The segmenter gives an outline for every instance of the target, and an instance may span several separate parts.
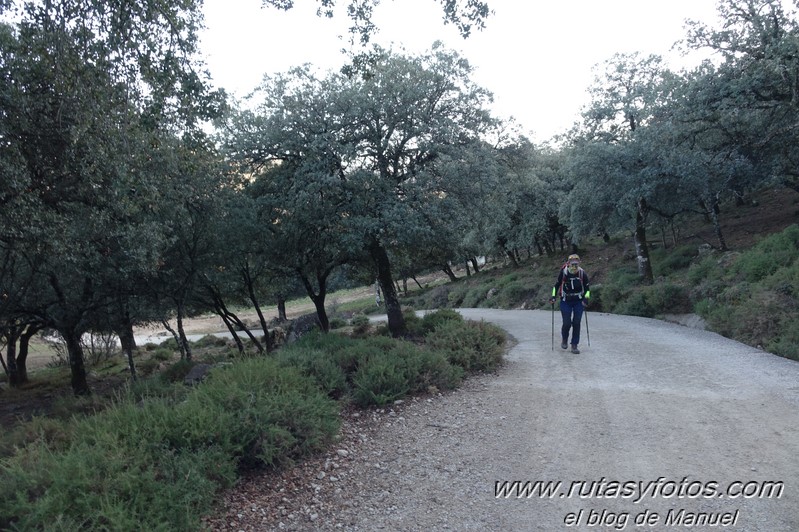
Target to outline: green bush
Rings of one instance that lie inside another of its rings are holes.
[[[407,333],[411,336],[423,336],[422,327],[422,320],[415,312],[410,310],[405,310],[407,311],[403,311],[403,317]]]
[[[343,368],[338,364],[333,354],[317,348],[310,348],[299,345],[279,350],[277,354],[278,361],[282,364],[298,368],[302,373],[313,378],[320,388],[330,397],[337,399],[345,395],[348,391],[347,377]]]
[[[466,321],[462,323],[452,321],[444,324],[426,336],[426,342],[432,349],[443,353],[449,362],[463,368],[466,372],[489,371],[495,370],[501,362],[506,338],[503,330],[489,323]]]
[[[723,277],[724,271],[720,265],[717,257],[713,255],[708,255],[699,261],[692,264],[689,268],[687,278],[691,285],[697,285],[710,282],[718,281]]]
[[[337,317],[333,317],[335,318],[330,319],[329,324],[330,329],[333,330],[339,329],[344,327],[347,325],[347,321],[345,319]]]
[[[245,467],[278,465],[324,447],[331,441],[338,428],[337,405],[323,394],[309,378],[268,358],[253,358],[213,371],[206,381],[177,402],[172,398],[125,398],[99,414],[74,421],[71,443],[54,445],[44,439],[31,443],[1,463],[4,481],[0,486],[0,528],[87,530],[198,530],[200,515],[213,506],[217,491],[233,484],[237,470]]]
[[[171,383],[182,382],[191,369],[196,363],[185,360],[180,360],[168,366],[161,374],[161,378]]]
[[[629,313],[624,311],[625,305],[632,308],[636,307],[637,303],[625,303],[636,287],[640,286],[640,277],[636,270],[627,268],[611,271],[606,282],[602,286],[602,308],[609,312],[622,313]]]
[[[355,403],[362,407],[373,405],[379,406],[392,402],[408,393],[411,389],[408,377],[401,362],[392,357],[385,354],[376,354],[360,365],[353,377],[354,392],[353,396]]]
[[[166,361],[171,359],[174,355],[174,351],[168,348],[160,346],[151,350],[151,359],[159,361]]]
[[[353,334],[361,336],[365,334],[370,328],[370,320],[367,315],[360,314],[353,317],[350,322],[353,327]]]
[[[463,302],[470,287],[465,281],[461,281],[452,286],[448,292],[448,304],[447,306],[452,308],[465,307]]]
[[[468,288],[463,298],[461,306],[465,308],[476,308],[480,307],[482,302],[485,301],[489,289],[485,285],[477,284],[479,285]]]
[[[422,392],[432,389],[452,389],[461,381],[463,371],[449,363],[444,354],[424,349],[406,341],[394,340],[390,350],[372,351],[368,357],[364,357],[353,375],[353,400],[360,406],[380,406],[394,401],[408,394]]]
[[[748,282],[758,282],[773,274],[782,268],[790,267],[799,257],[799,225],[792,225],[780,233],[774,234],[768,237],[743,254],[732,268],[732,272],[739,274]]]
[[[421,321],[421,329],[424,334],[426,334],[433,331],[445,323],[454,322],[462,323],[464,320],[460,313],[451,309],[443,309],[433,312],[429,312],[425,314]]]
[[[207,334],[194,342],[192,342],[194,346],[201,347],[223,347],[227,345],[227,341],[225,338],[216,336],[211,334]]]
[[[652,251],[651,257],[653,268],[653,272],[656,277],[665,277],[689,268],[697,256],[697,250],[695,246],[691,245],[685,245],[670,249],[664,249],[660,248]]]

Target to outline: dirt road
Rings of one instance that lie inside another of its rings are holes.
[[[386,422],[372,434],[359,433],[357,426],[324,463],[329,473],[309,471],[308,497],[282,496],[281,512],[271,518],[259,496],[270,488],[252,489],[238,507],[231,507],[230,529],[247,530],[542,530],[719,530],[786,532],[799,530],[799,365],[708,332],[650,319],[590,313],[590,347],[585,332],[579,356],[550,345],[550,312],[467,309],[464,316],[494,322],[506,329],[517,341],[500,373],[473,378],[460,390],[434,399],[409,401],[384,414]]]

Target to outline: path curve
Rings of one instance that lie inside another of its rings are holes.
[[[551,314],[546,311],[462,309],[465,318],[495,322],[516,339],[500,372],[471,379],[461,389],[432,400],[415,400],[401,406],[384,425],[349,451],[347,468],[339,470],[336,484],[328,484],[329,477],[314,481],[315,501],[323,508],[328,500],[333,511],[310,514],[309,520],[281,520],[282,527],[298,530],[544,530],[731,530],[753,532],[799,531],[799,363],[765,353],[713,333],[656,320],[591,312],[579,356],[551,346]],[[495,497],[497,481],[561,482],[552,496],[517,494]],[[701,520],[721,520],[721,526],[700,526]],[[650,521],[637,527],[636,518]]]

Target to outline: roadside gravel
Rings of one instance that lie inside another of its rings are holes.
[[[495,374],[475,376],[456,392],[409,399],[386,409],[344,413],[341,438],[328,452],[283,471],[250,477],[224,495],[218,516],[205,522],[208,529],[224,531],[298,530],[419,530],[719,530],[787,532],[799,529],[799,364],[705,332],[655,320],[590,313],[590,331],[583,331],[582,355],[572,354],[551,346],[551,317],[548,312],[463,309],[466,318],[495,322],[515,338],[503,367]],[[560,482],[551,496],[530,495],[494,497],[497,481]],[[763,493],[740,496],[725,490],[733,486]],[[728,526],[700,524],[715,517]],[[637,526],[634,519],[646,514],[649,524]],[[629,493],[613,488],[615,484],[631,487]]]

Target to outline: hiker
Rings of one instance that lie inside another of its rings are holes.
[[[578,347],[580,339],[580,331],[583,312],[590,295],[588,274],[580,267],[580,257],[575,254],[571,254],[560,271],[557,280],[553,288],[550,304],[554,305],[557,296],[560,300],[560,308],[562,316],[562,325],[561,332],[562,340],[561,347],[567,350],[570,330],[571,330],[571,353],[580,354]]]

